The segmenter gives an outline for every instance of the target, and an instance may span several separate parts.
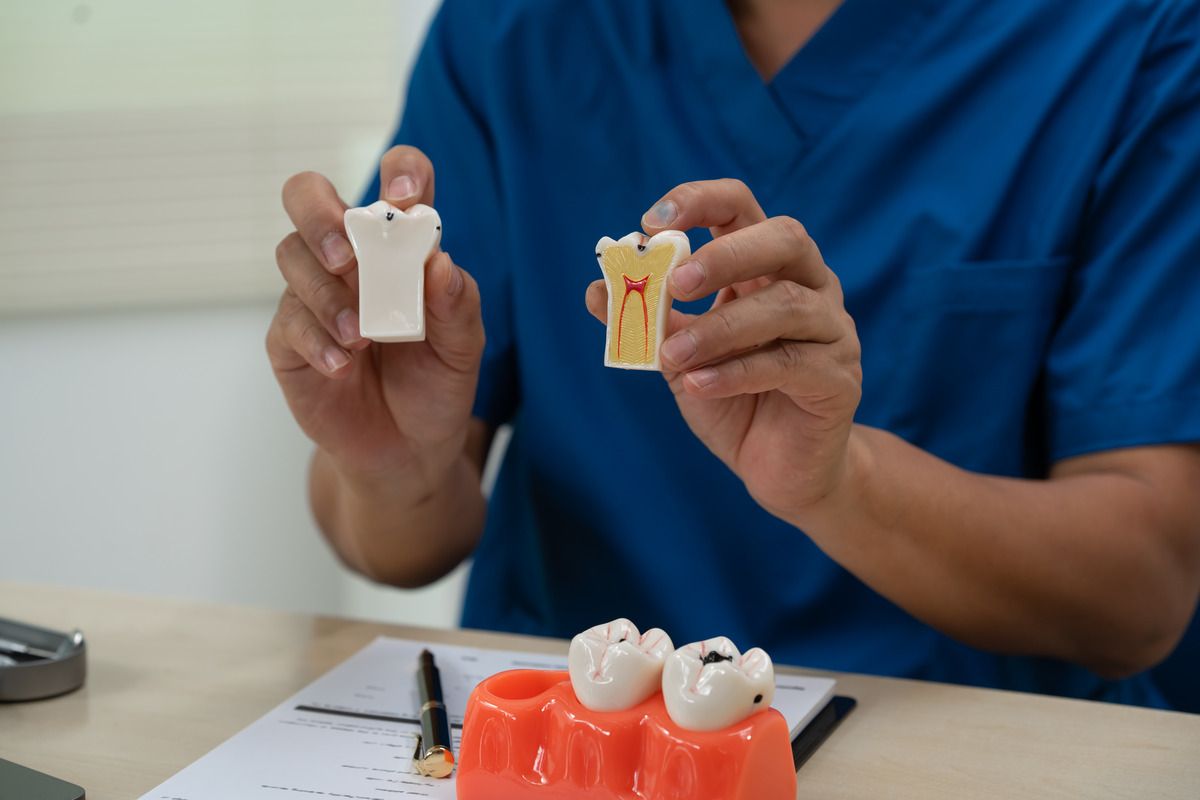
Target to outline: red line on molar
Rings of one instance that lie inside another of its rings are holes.
[[[644,324],[644,357],[648,356],[649,337],[648,332],[648,308],[645,296],[645,292],[650,275],[638,280],[631,279],[628,275],[622,274],[625,286],[619,317],[617,343],[617,358],[620,359],[621,335],[623,328],[623,317],[627,301],[630,294],[636,292],[640,295],[643,306]]]

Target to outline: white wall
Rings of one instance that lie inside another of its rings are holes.
[[[37,316],[0,320],[0,492],[0,578],[99,587],[448,626],[456,623],[462,574],[417,593],[376,588],[346,574],[324,545],[309,516],[304,496],[304,474],[310,445],[292,421],[270,371],[262,341],[273,308],[266,304],[224,308]]]
[[[397,117],[400,92],[435,0],[360,0],[334,5],[317,0],[49,1],[0,5],[0,364],[0,580],[50,582],[440,625],[456,623],[463,577],[461,571],[431,589],[414,592],[382,589],[350,576],[327,550],[309,517],[303,489],[309,445],[289,417],[264,355],[263,338],[280,287],[272,249],[286,226],[278,191],[287,174],[318,168],[353,199]],[[53,220],[76,220],[56,231]]]

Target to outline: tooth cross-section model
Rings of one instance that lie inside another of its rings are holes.
[[[727,637],[717,637],[682,647],[668,657],[662,674],[662,690],[667,712],[673,721],[682,728],[695,731],[715,731],[737,723],[754,713],[769,707],[773,699],[775,686],[773,664],[765,651],[755,647],[742,655]]]
[[[654,628],[642,633],[628,619],[617,619],[607,624],[596,626],[574,637],[569,648],[568,669],[572,685],[580,702],[592,711],[621,711],[634,707],[660,690],[664,661],[674,648],[669,636],[662,629]]]
[[[434,208],[418,204],[403,212],[382,200],[365,207],[348,209],[344,216],[345,226],[358,260],[360,334],[365,338],[380,342],[422,341],[425,337],[424,296],[425,262],[440,242],[441,221]]]
[[[670,311],[671,300],[667,290],[667,278],[671,270],[691,253],[687,235],[679,231],[663,231],[648,239],[640,233],[632,233],[616,241],[606,236],[597,243],[596,255],[608,289],[608,320],[604,362],[606,366],[630,369],[660,370],[659,348]]]

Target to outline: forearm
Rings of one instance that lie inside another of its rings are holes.
[[[1167,655],[1196,600],[1195,547],[1173,545],[1195,539],[1196,531],[1169,530],[1173,523],[1155,492],[1136,476],[1113,470],[1061,475],[1052,480],[1022,480],[986,476],[961,470],[883,431],[854,426],[846,478],[836,493],[793,520],[828,554],[877,591],[932,626],[967,644],[994,651],[1052,656],[1082,663],[1108,675],[1132,672]]]
[[[487,505],[481,491],[479,466],[465,454],[459,457],[436,487],[426,488],[411,476],[352,476],[340,470],[322,450],[315,451],[310,470],[310,501],[319,526],[344,563],[375,581],[409,588],[424,585],[444,575],[471,553],[481,536]]]

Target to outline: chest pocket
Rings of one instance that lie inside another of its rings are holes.
[[[1063,298],[1071,260],[1065,257],[1037,260],[964,262],[913,271],[906,275],[891,333],[897,338],[890,350],[900,357],[886,368],[889,386],[879,388],[887,392],[886,412],[890,428],[909,440],[963,467],[1000,474],[1022,474],[1030,471],[1029,462],[1037,459],[1040,411],[1038,382]]]

